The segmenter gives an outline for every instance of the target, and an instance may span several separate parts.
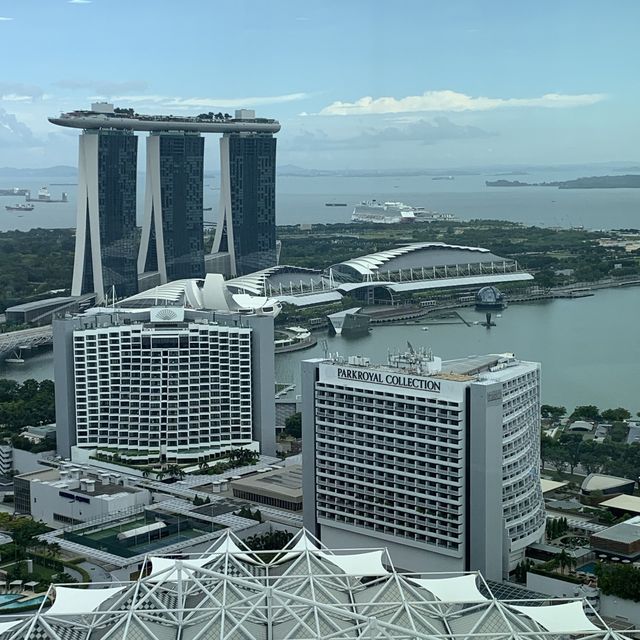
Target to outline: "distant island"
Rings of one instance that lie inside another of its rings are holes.
[[[640,188],[640,175],[630,175],[608,176],[600,176],[586,177],[563,181],[555,181],[535,183],[529,183],[516,180],[509,180],[501,179],[493,181],[485,181],[486,186],[491,187],[556,187],[560,189],[600,189],[623,188]]]

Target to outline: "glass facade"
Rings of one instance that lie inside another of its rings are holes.
[[[160,134],[160,172],[163,242],[167,277],[167,281],[188,278],[204,278],[203,201],[203,168],[204,138],[198,134],[180,133],[171,134]],[[150,246],[155,252],[155,241]]]
[[[276,180],[276,139],[270,134],[248,134],[234,133],[229,135],[230,191],[237,276],[261,270],[276,264],[275,184]],[[222,244],[221,250],[227,252],[226,237]]]
[[[108,295],[114,286],[117,298],[137,294],[137,253],[138,235],[136,223],[137,136],[128,131],[99,130],[98,137],[98,201],[101,259],[104,291]],[[84,259],[82,294],[94,291],[91,244],[87,241]],[[87,216],[89,211],[89,206],[87,202]],[[87,231],[91,227],[87,223]]]

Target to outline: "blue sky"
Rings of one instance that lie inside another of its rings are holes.
[[[113,99],[120,106],[132,106],[141,112],[187,114],[247,107],[283,122],[279,140],[279,162],[313,168],[436,168],[501,164],[547,164],[640,160],[640,128],[638,122],[640,46],[637,34],[640,21],[640,3],[635,0],[598,1],[580,0],[535,1],[427,0],[269,0],[221,1],[203,0],[0,0],[0,166],[33,167],[76,163],[76,132],[61,130],[48,123],[45,116],[88,106],[93,98]]]

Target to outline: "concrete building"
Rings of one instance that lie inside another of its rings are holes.
[[[591,545],[594,551],[598,553],[604,553],[619,558],[635,561],[640,557],[640,516],[635,516],[621,523],[615,525],[600,532],[592,534],[590,539]]]
[[[142,233],[138,262],[138,274],[158,272],[160,284],[185,278],[204,278],[203,205],[203,168],[204,138],[198,133],[174,132],[153,132],[147,137],[146,172],[146,187]]]
[[[137,137],[130,131],[120,131],[108,129],[97,129],[84,131],[79,138],[79,167],[77,201],[76,244],[71,294],[75,296],[95,292],[98,302],[102,301],[114,287],[117,296],[128,296],[137,293],[137,270],[136,266],[137,246],[136,211],[137,153]]]
[[[95,309],[85,315],[55,320],[54,325],[54,369],[56,380],[56,413],[59,454],[68,457],[73,446],[97,450],[107,456],[144,464],[161,461],[186,462],[206,460],[237,447],[255,448],[270,456],[275,452],[275,434],[273,318],[267,315],[243,315],[165,306],[137,309]]]
[[[302,472],[302,465],[291,465],[283,468],[260,470],[254,475],[230,482],[230,487],[235,497],[292,511],[301,511],[303,507]]]
[[[36,520],[41,520],[50,526],[59,527],[71,524],[76,524],[115,515],[151,503],[151,495],[148,490],[138,487],[129,486],[128,480],[118,474],[88,472],[84,469],[67,464],[59,468],[46,468],[14,477],[15,507],[17,513],[29,514]]]
[[[492,579],[501,580],[524,556],[526,545],[543,539],[545,516],[539,473],[540,364],[518,361],[510,354],[482,356],[444,362],[426,352],[391,355],[386,365],[374,365],[364,358],[309,360],[302,363],[304,522],[325,544],[358,547],[380,544],[387,546],[396,565],[404,569],[441,571],[482,570]]]

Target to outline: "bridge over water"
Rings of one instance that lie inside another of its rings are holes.
[[[19,357],[20,352],[24,349],[28,349],[52,343],[52,328],[50,324],[46,326],[38,327],[0,334],[0,361],[12,357]]]

